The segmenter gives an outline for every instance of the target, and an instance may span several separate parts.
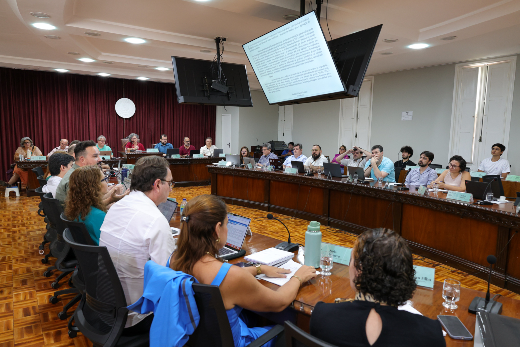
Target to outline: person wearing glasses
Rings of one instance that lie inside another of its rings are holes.
[[[34,146],[33,141],[28,137],[23,137],[20,142],[20,145],[15,152],[14,157],[15,162],[20,160],[20,155],[22,155],[24,159],[28,159],[32,156],[42,156],[42,153],[38,147]],[[13,175],[8,182],[8,186],[13,186],[19,179],[23,184],[27,185],[28,181],[28,170],[19,168],[17,164],[14,169]]]
[[[125,146],[125,150],[126,152],[140,150],[140,151],[144,151],[146,150],[143,144],[138,141],[139,139],[139,135],[134,133],[132,133],[128,136],[129,142],[127,142]]]
[[[364,168],[367,161],[371,159],[372,155],[371,153],[355,145],[352,149],[350,149],[336,158],[336,160],[340,162],[345,168],[350,166],[355,167],[359,167]],[[352,154],[352,158],[346,159],[343,158],[348,154]]]
[[[100,229],[106,215],[106,206],[103,200],[104,195],[108,193],[108,179],[98,167],[94,166],[85,166],[77,169],[71,174],[69,182],[69,188],[66,201],[65,215],[68,220],[80,222],[84,223],[94,243],[99,246]]]
[[[345,158],[348,159],[349,157],[347,154],[347,149],[345,145],[341,145],[339,149],[339,153],[335,155],[331,162],[332,163],[336,164],[340,164],[343,169],[344,165],[341,164],[341,160]]]
[[[196,149],[192,144],[191,146],[190,138],[186,137],[184,139],[184,143],[179,149],[179,153],[181,157],[187,157],[190,155],[190,151],[192,150],[196,150]]]
[[[466,169],[466,161],[460,155],[455,155],[450,158],[449,169],[445,170],[441,175],[428,186],[430,188],[436,184],[440,189],[444,189],[462,192],[466,191],[465,182],[467,180],[471,180],[471,176],[469,172],[465,171]]]
[[[100,230],[99,245],[107,247],[122,285],[128,306],[138,300],[143,295],[144,270],[146,262],[150,259],[156,263],[165,266],[175,247],[169,223],[157,206],[166,201],[174,184],[168,161],[164,157],[154,156],[139,158],[133,170],[130,190],[130,194],[114,204],[108,211]],[[143,315],[132,311],[128,316],[124,336],[140,331],[149,331],[153,319],[153,315]]]

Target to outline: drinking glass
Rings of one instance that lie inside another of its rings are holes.
[[[494,196],[492,192],[488,192],[486,195],[486,200],[488,201],[492,201],[494,200]]]
[[[383,179],[384,178],[381,177],[377,178],[378,186],[382,186]]]
[[[442,296],[445,301],[443,302],[443,306],[449,309],[453,310],[459,307],[455,304],[460,298],[460,282],[456,280],[448,278],[444,280],[443,291]]]
[[[321,249],[320,266],[321,270],[321,275],[326,276],[330,276],[331,274],[330,270],[333,268],[333,261],[334,245],[326,243],[322,243]]]

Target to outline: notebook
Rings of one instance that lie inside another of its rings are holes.
[[[294,257],[294,253],[281,250],[277,249],[273,247],[259,252],[254,253],[249,255],[244,258],[247,261],[252,262],[258,264],[273,266],[273,265],[281,263],[286,262]]]
[[[245,238],[251,219],[241,216],[229,213],[228,214],[228,233],[227,237],[226,244],[223,248],[219,250],[219,258],[226,260],[234,259],[245,255],[245,251],[242,248]]]
[[[302,265],[302,264],[297,263],[292,260],[289,260],[288,262],[279,266],[281,268],[286,269],[292,271],[288,274],[284,274],[287,276],[284,278],[273,278],[267,277],[263,274],[257,275],[256,278],[258,279],[262,279],[271,283],[275,284],[279,286],[282,286],[290,280],[291,278]]]

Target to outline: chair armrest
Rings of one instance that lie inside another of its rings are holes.
[[[269,331],[262,335],[247,346],[248,347],[259,347],[263,345],[277,336],[283,332],[284,332],[284,327],[280,325],[276,325],[271,329]]]

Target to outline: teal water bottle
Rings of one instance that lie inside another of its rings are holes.
[[[180,215],[183,216],[184,208],[185,207],[187,203],[187,199],[185,198],[183,198],[183,199],[180,206]]]
[[[305,237],[305,247],[304,264],[316,268],[320,268],[321,246],[322,234],[320,230],[320,223],[316,221],[311,221],[306,232]]]

